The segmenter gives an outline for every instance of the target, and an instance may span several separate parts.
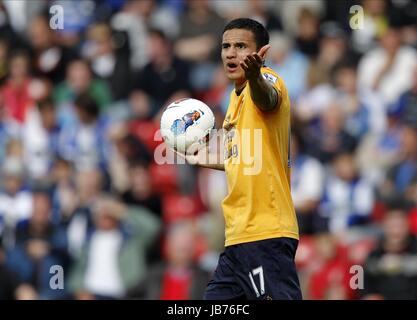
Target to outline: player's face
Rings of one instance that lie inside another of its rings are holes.
[[[240,65],[240,63],[245,59],[247,55],[257,51],[257,48],[255,40],[254,35],[251,31],[243,29],[233,29],[225,31],[223,35],[222,46],[222,51],[221,55],[226,76],[236,84],[240,84],[246,81],[244,71]]]

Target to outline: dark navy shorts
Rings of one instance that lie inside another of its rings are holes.
[[[260,299],[301,300],[302,296],[294,260],[298,242],[296,239],[286,238],[274,238],[265,240],[250,242],[226,247],[225,251],[220,255],[218,265],[215,271],[212,279],[207,286],[204,297],[205,300],[248,300]]]

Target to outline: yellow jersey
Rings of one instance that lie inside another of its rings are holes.
[[[228,194],[222,204],[225,220],[225,226],[226,246],[279,237],[299,238],[298,226],[290,189],[290,102],[287,90],[283,81],[272,69],[264,67],[260,69],[263,77],[267,80],[276,88],[280,95],[280,105],[272,111],[262,111],[256,106],[251,97],[249,83],[238,96],[234,89],[230,96],[230,101],[223,125],[224,133],[224,165],[227,178]]]

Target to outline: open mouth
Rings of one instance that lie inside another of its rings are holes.
[[[236,63],[227,63],[227,65],[226,65],[229,72],[233,72],[237,70],[238,66]]]

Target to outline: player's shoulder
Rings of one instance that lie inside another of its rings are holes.
[[[265,66],[261,68],[261,73],[264,78],[265,79],[273,84],[277,85],[280,81],[281,80],[277,73],[271,68],[266,66]]]
[[[284,81],[277,73],[276,71],[271,68],[267,66],[265,66],[261,68],[261,73],[264,79],[271,83],[278,91],[279,95],[280,93],[281,98],[280,100],[284,102],[285,106],[284,107],[280,107],[280,109],[287,109],[289,110],[288,91]]]

